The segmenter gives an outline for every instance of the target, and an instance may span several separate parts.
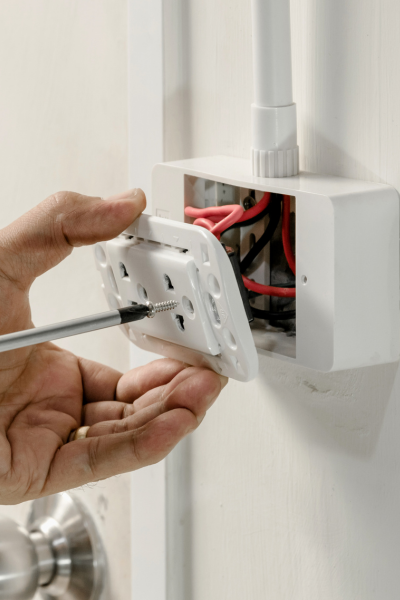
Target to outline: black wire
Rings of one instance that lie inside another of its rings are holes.
[[[242,274],[247,270],[258,255],[271,240],[279,224],[281,216],[281,207],[282,195],[272,194],[269,205],[258,215],[246,221],[234,224],[222,233],[225,233],[231,230],[255,224],[262,219],[268,214],[270,214],[270,221],[264,233],[249,252],[240,264],[240,270]],[[296,319],[296,310],[276,312],[263,310],[252,307],[250,308],[254,318],[257,318],[270,321],[278,321]],[[274,284],[274,287],[283,288],[296,288],[295,280],[290,282]],[[249,299],[263,295],[249,291]]]
[[[269,206],[270,208],[270,220],[265,231],[256,243],[241,262],[240,265],[240,270],[243,275],[258,255],[271,240],[278,226],[281,215],[281,202],[282,196],[276,194],[272,194]]]
[[[268,213],[269,215],[270,204],[268,204],[268,206],[260,213],[254,217],[242,222],[234,224],[224,231],[223,233],[225,233],[231,230],[247,226],[250,226],[256,223],[266,216]]]
[[[276,283],[270,284],[274,286],[272,287],[283,288],[296,288],[296,283],[295,281],[291,281],[289,282],[280,283]]]
[[[265,320],[275,320],[279,321],[283,320],[287,320],[296,318],[296,311],[294,310],[278,312],[275,312],[263,310],[252,307],[251,309],[254,317]]]

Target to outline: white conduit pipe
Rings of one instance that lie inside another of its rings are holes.
[[[299,151],[297,143],[297,125],[296,106],[293,102],[292,87],[291,41],[290,22],[290,0],[252,0],[253,49],[255,102],[252,106],[252,157],[253,175],[260,177],[285,177],[299,174]]]

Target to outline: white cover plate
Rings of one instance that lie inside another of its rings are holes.
[[[158,314],[153,318],[122,326],[124,333],[139,347],[165,356],[178,359],[193,365],[206,366],[228,377],[242,381],[248,381],[256,377],[258,370],[258,357],[234,273],[227,255],[220,243],[209,231],[199,227],[143,214],[119,238],[96,245],[95,254],[97,267],[101,274],[106,298],[111,309],[127,306],[132,302],[143,303],[146,299],[143,289],[147,291],[147,297],[152,303],[176,299],[180,305],[173,311]],[[170,280],[174,289],[168,289],[165,274]],[[129,275],[125,277],[121,264]],[[179,322],[183,319],[184,331]]]

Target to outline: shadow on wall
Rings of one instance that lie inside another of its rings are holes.
[[[294,366],[288,367],[287,363],[274,360],[262,360],[260,366],[261,370],[259,378],[262,388],[271,390],[296,426],[297,432],[303,435],[308,441],[352,455],[366,458],[372,455],[377,444],[385,413],[393,388],[399,363],[395,363],[347,371],[343,371],[326,374]]]

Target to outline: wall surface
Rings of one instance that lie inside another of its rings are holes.
[[[400,378],[397,364],[324,376],[262,357],[260,375],[252,385],[231,382],[196,434],[179,446],[168,461],[168,600],[391,600],[398,597],[400,468]],[[56,190],[65,188],[104,196],[127,187],[127,159],[126,2],[121,0],[3,0],[0,4],[0,165],[1,227]],[[398,73],[400,3],[391,0],[292,0],[293,55],[302,167],[309,170],[391,183],[400,189],[400,77]],[[252,98],[250,0],[164,0],[165,88],[165,159],[222,153],[248,157],[250,144],[250,105]],[[70,318],[103,309],[90,249],[79,249],[66,261],[35,284],[31,292],[35,324]],[[111,577],[105,597],[115,600],[129,599],[129,477],[120,477],[80,491],[82,499],[90,504],[108,549]],[[69,349],[124,370],[128,364],[127,343],[118,331],[107,331],[62,342]],[[23,520],[28,506],[1,508],[1,512]]]
[[[168,600],[392,600],[399,596],[400,528],[398,509],[400,502],[400,375],[397,364],[324,375],[262,357],[259,378],[252,384],[230,383],[196,434],[179,447],[168,460]],[[400,74],[397,61],[400,54],[400,2],[391,0],[292,0],[292,16],[295,99],[298,105],[301,167],[313,171],[386,182],[400,189]],[[249,157],[252,90],[250,0],[165,0],[165,87],[166,159],[216,154]]]
[[[66,189],[104,197],[128,188],[127,81],[127,1],[95,0],[1,0],[0,5],[0,201],[1,205],[0,226],[4,226],[55,191]],[[95,268],[91,248],[79,248],[59,266],[43,276],[33,286],[31,295],[34,323],[40,325],[103,311],[108,307],[99,292],[100,280]],[[110,576],[104,598],[115,600],[128,600],[130,596],[130,562],[129,501],[130,477],[126,475],[76,491],[89,507],[99,526],[108,554]],[[106,330],[61,341],[60,345],[80,355],[97,360],[123,371],[129,366],[128,344],[119,330]],[[23,522],[29,506],[24,504],[17,507],[0,507],[0,511]]]

